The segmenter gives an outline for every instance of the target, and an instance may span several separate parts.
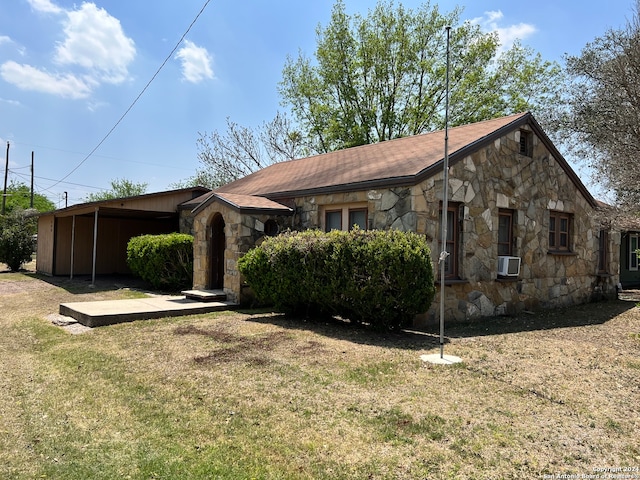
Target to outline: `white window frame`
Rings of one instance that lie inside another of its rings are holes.
[[[320,208],[320,218],[322,230],[326,232],[326,216],[327,212],[342,211],[342,216],[341,229],[344,231],[351,230],[354,226],[349,224],[350,212],[359,210],[366,212],[366,219],[365,230],[368,229],[369,212],[368,203],[366,202],[357,202],[359,203],[339,204],[333,205],[329,204],[325,205]]]
[[[629,271],[638,271],[638,256],[636,252],[640,245],[639,238],[640,240],[640,234],[629,234]],[[635,247],[633,246],[635,243]]]

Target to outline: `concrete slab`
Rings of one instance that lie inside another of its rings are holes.
[[[463,362],[460,357],[449,355],[442,355],[438,354],[421,355],[420,357],[423,362],[425,362],[440,365],[451,365]]]
[[[94,327],[145,319],[151,319],[175,316],[192,315],[232,309],[238,305],[227,301],[210,301],[204,302],[188,299],[183,296],[158,296],[148,298],[85,302],[74,302],[61,304],[59,308],[59,314],[72,318],[88,327]]]

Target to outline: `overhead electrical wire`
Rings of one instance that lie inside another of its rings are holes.
[[[194,19],[188,27],[174,47],[148,82],[122,115],[108,132],[88,154],[66,175],[48,188],[52,188],[61,183],[74,173],[79,168],[90,158],[107,139],[119,125],[130,111],[136,104],[166,64],[172,57],[176,51],[206,8],[211,0],[206,0],[204,4]]]
[[[56,194],[54,193],[56,192],[52,192],[38,184],[34,182],[34,186],[35,188],[33,191],[34,194],[43,195],[41,196],[46,196],[45,193],[47,192]],[[21,174],[15,174],[15,176],[23,178],[29,178],[29,176]],[[13,195],[16,193],[12,194]]]
[[[87,188],[98,190],[102,190],[103,191],[108,189],[101,187],[91,186],[72,182],[64,181],[60,181],[53,179],[45,177],[38,176],[34,176],[35,179],[57,182],[56,184],[63,183],[69,185]],[[23,178],[28,180],[31,175],[13,171],[16,169],[9,169],[9,173]],[[43,188],[44,191],[49,191],[51,187]]]
[[[98,157],[118,161],[120,162],[133,163],[151,166],[163,168],[182,169],[183,167],[171,165],[165,165],[121,158],[109,155],[95,154],[91,156]],[[86,152],[80,152],[67,150],[59,148],[32,144],[22,142],[18,142],[14,140],[11,144],[27,146],[34,148],[51,150],[69,154],[86,156]],[[29,168],[29,165],[24,167],[17,167],[20,168]]]
[[[45,187],[34,181],[34,193],[43,194],[43,195],[48,192],[55,195],[56,193],[51,191]],[[22,174],[15,173],[14,176],[19,178],[22,180],[29,180],[30,176]],[[23,185],[25,185],[24,182]]]

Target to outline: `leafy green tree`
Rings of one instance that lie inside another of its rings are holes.
[[[21,209],[25,210],[30,208],[31,200],[31,192],[29,187],[22,183],[11,181],[7,188],[7,196],[5,202],[5,214],[9,214],[15,209]],[[33,208],[39,212],[43,212],[50,211],[55,209],[55,204],[45,196],[34,192],[33,201]]]
[[[564,79],[562,70],[557,63],[545,61],[531,49],[517,42],[509,49],[501,52],[497,33],[482,33],[479,26],[460,20],[461,8],[444,14],[427,2],[416,11],[382,0],[366,16],[346,14],[344,2],[337,0],[328,26],[317,29],[317,48],[313,60],[300,53],[297,58],[287,58],[279,88],[283,105],[291,109],[291,117],[281,113],[257,129],[246,128],[227,119],[227,133],[200,134],[198,141],[198,157],[202,166],[193,177],[176,185],[183,186],[201,185],[215,188],[276,162],[440,129],[444,127],[446,60],[446,26],[451,26],[450,125],[459,125],[530,110],[544,123],[546,109],[558,101]]]
[[[593,167],[598,182],[615,193],[620,204],[630,206],[637,212],[640,201],[640,167],[637,160],[640,156],[640,16],[639,3],[637,3],[634,15],[624,28],[607,32],[586,45],[579,56],[567,56],[566,69],[569,79],[565,100],[555,111],[555,125],[556,135],[564,150]]]
[[[18,271],[24,263],[30,261],[35,248],[34,235],[37,230],[36,218],[33,215],[37,210],[27,210],[17,207],[8,214],[0,217],[0,262],[7,264],[12,271]]]
[[[111,189],[96,193],[91,193],[85,197],[84,201],[89,202],[136,196],[146,193],[148,185],[147,183],[136,183],[126,179],[113,179],[111,182]]]
[[[310,146],[319,153],[362,144],[373,143],[443,128],[444,120],[446,61],[446,26],[450,26],[450,78],[451,96],[450,121],[454,126],[524,111],[542,109],[557,100],[562,82],[562,70],[558,64],[545,61],[531,50],[518,43],[501,54],[497,33],[483,33],[478,25],[467,22],[460,23],[461,8],[442,14],[437,5],[431,6],[428,2],[415,11],[389,1],[379,1],[366,17],[357,14],[349,17],[342,1],[338,0],[334,7],[329,25],[317,29],[317,47],[314,61],[300,53],[296,59],[288,57],[279,89],[284,104],[289,106]]]

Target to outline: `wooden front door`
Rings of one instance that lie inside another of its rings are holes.
[[[225,225],[223,218],[219,213],[214,218],[211,224],[211,232],[210,251],[211,267],[209,287],[211,289],[222,289],[224,285],[224,256],[226,245],[226,241],[224,229]]]

